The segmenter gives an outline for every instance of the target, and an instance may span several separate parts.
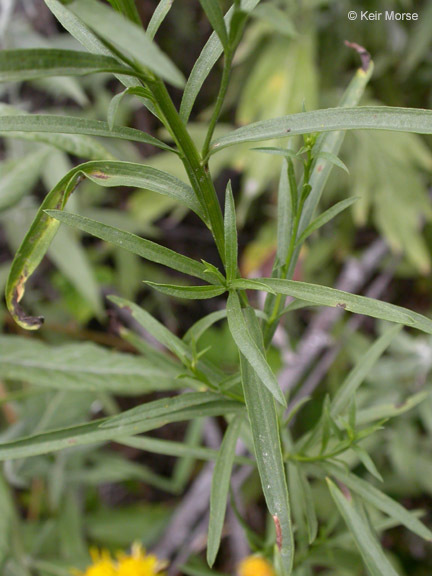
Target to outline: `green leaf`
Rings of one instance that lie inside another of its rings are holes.
[[[394,339],[400,333],[402,327],[397,325],[390,328],[378,339],[374,343],[363,356],[359,359],[354,367],[350,372],[338,390],[331,404],[331,413],[333,417],[338,416],[348,405],[358,388],[370,372],[376,363]]]
[[[289,576],[292,571],[294,556],[294,541],[291,523],[290,506],[279,432],[279,426],[274,398],[270,392],[262,386],[262,382],[246,357],[240,354],[240,362],[243,388],[261,483],[267,507],[274,520],[277,537],[277,553],[280,557],[283,576]],[[264,354],[264,349],[261,332],[254,311],[249,307],[245,312],[245,326],[260,354]]]
[[[0,569],[3,569],[6,562],[11,552],[12,538],[12,530],[14,518],[14,513],[12,496],[7,484],[2,475],[0,475],[0,532],[3,536],[0,540]]]
[[[194,260],[149,240],[140,237],[134,234],[124,231],[94,220],[75,214],[58,210],[45,210],[48,216],[68,225],[88,233],[94,236],[153,262],[169,267],[177,271],[211,282],[211,278],[206,271],[206,266],[200,262]]]
[[[45,160],[50,151],[43,146],[43,149],[33,152],[18,160],[5,163],[0,167],[0,212],[9,208],[17,204],[25,195],[31,191],[33,187],[37,182],[43,169]]]
[[[8,308],[17,323],[26,329],[35,330],[41,327],[43,319],[26,316],[19,304],[24,295],[26,282],[42,260],[58,229],[60,222],[47,215],[45,211],[51,209],[64,209],[71,194],[81,180],[85,177],[104,187],[127,186],[143,187],[158,193],[172,197],[185,202],[190,208],[195,209],[201,214],[201,208],[191,188],[177,179],[168,174],[147,166],[124,162],[89,162],[73,169],[54,187],[44,200],[35,218],[16,255],[12,264],[6,288],[6,300]]]
[[[142,28],[126,19],[121,15],[113,11],[106,6],[94,0],[76,0],[69,5],[70,10],[99,36],[119,49],[122,54],[132,57],[143,70],[149,69],[157,75],[177,87],[182,87],[184,83],[183,75],[169,59],[145,33]]]
[[[106,72],[130,75],[136,75],[136,72],[109,56],[92,54],[72,50],[54,49],[33,49],[5,50],[0,51],[0,82],[14,82],[54,76],[79,76],[89,74]]]
[[[0,461],[24,458],[32,456],[49,453],[71,447],[98,443],[138,434],[159,428],[170,423],[205,417],[240,413],[245,409],[241,403],[230,400],[224,400],[213,394],[200,392],[196,393],[187,393],[177,397],[150,402],[126,412],[120,415],[75,426],[43,433],[0,444]]]
[[[324,151],[320,151],[318,154],[318,158],[323,158],[335,166],[340,168],[346,172],[348,174],[349,174],[349,170],[343,161],[335,154],[328,152]]]
[[[162,293],[174,297],[195,300],[208,299],[216,297],[222,294],[226,291],[226,286],[220,286],[209,285],[201,286],[182,286],[167,284],[162,284],[149,281],[145,281],[146,284]]]
[[[197,343],[201,336],[215,323],[225,318],[226,318],[226,310],[218,310],[220,311],[213,312],[203,317],[190,327],[183,337],[184,342],[188,344],[193,342]]]
[[[358,198],[354,197],[355,198],[349,198],[341,201],[325,211],[319,216],[310,223],[298,239],[297,241],[297,245],[301,245],[312,233],[320,228],[337,216],[337,215],[357,201]]]
[[[351,497],[350,493],[344,494],[331,480],[327,479],[327,483],[332,497],[349,530],[351,533],[371,576],[399,576],[386,557],[381,546],[373,532],[363,509],[359,503]]]
[[[138,437],[123,438],[119,440],[119,443],[142,450],[176,457],[183,457],[187,456],[206,461],[212,461],[216,460],[220,450],[199,446],[186,445],[182,442],[178,442],[165,440],[143,436],[136,436]],[[250,457],[234,456],[234,462],[236,463],[250,466],[256,464]]]
[[[180,372],[167,364],[163,369],[157,367],[150,361],[138,356],[111,351],[91,343],[67,344],[59,346],[50,346],[38,340],[15,336],[0,336],[0,378],[25,382],[38,386],[64,390],[107,391],[123,395],[137,395],[153,391],[179,388],[180,382],[175,380]]]
[[[135,0],[109,0],[112,6],[120,12],[124,14],[128,19],[137,24],[141,26],[141,20],[137,8],[135,4]]]
[[[152,41],[160,27],[171,8],[174,0],[160,0],[160,1],[154,11],[147,27],[147,35]]]
[[[225,259],[226,273],[228,282],[232,281],[237,276],[238,262],[237,264],[238,252],[238,246],[236,220],[236,214],[234,200],[232,190],[231,183],[229,181],[226,189],[225,204],[224,225],[225,247]]]
[[[345,484],[351,490],[355,492],[366,502],[380,510],[422,538],[428,541],[432,541],[432,532],[412,513],[407,510],[394,500],[375,487],[370,483],[347,471],[345,467],[329,462],[325,462],[323,466],[326,472]]]
[[[225,50],[227,50],[229,46],[228,35],[224,19],[219,0],[199,0],[202,7],[207,16],[208,20],[218,36]]]
[[[280,388],[276,378],[267,362],[264,353],[258,346],[251,334],[245,320],[238,296],[236,292],[230,292],[227,303],[227,315],[229,328],[233,338],[243,356],[244,356],[258,376],[262,383],[282,406],[286,406],[286,400]]]
[[[428,318],[405,308],[370,298],[356,295],[331,288],[303,282],[281,279],[259,278],[255,280],[236,279],[232,284],[232,289],[251,289],[262,290],[264,285],[277,293],[286,295],[320,305],[334,307],[340,307],[352,312],[409,326],[432,335],[432,321]]]
[[[22,132],[60,134],[77,134],[120,139],[144,143],[160,148],[164,150],[173,151],[171,147],[157,139],[139,130],[130,128],[117,126],[110,129],[108,123],[102,121],[80,118],[64,116],[23,114],[9,116],[0,115],[0,133],[5,132]]]
[[[197,60],[187,81],[183,95],[180,110],[180,115],[184,123],[187,123],[196,99],[206,79],[223,52],[223,47],[217,34],[214,32],[210,37]],[[241,10],[245,12],[251,12],[261,0],[242,0],[241,5]],[[228,11],[224,18],[226,26],[229,26],[234,12],[233,6]]]
[[[157,340],[178,358],[184,362],[190,357],[190,351],[186,344],[158,321],[154,318],[146,311],[130,301],[116,296],[109,296],[109,300],[121,308],[126,309],[137,322]]]
[[[211,568],[214,564],[220,545],[221,538],[230,483],[232,468],[234,461],[236,444],[240,431],[242,420],[240,416],[236,416],[229,424],[224,436],[216,461],[212,480],[210,502],[210,512],[208,532],[207,557],[207,562]]]
[[[214,153],[227,147],[247,142],[261,141],[311,133],[345,130],[368,129],[386,130],[427,134],[432,134],[432,110],[377,106],[366,106],[351,108],[333,108],[296,114],[270,120],[261,121],[240,128],[214,141],[209,152]]]

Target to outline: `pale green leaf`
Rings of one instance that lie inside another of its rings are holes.
[[[337,215],[357,201],[356,197],[343,200],[339,202],[321,214],[315,219],[311,222],[300,236],[297,241],[297,245],[301,245],[312,233],[320,228],[337,216]]]
[[[225,262],[227,278],[228,281],[232,281],[237,275],[237,270],[238,266],[237,262],[238,254],[238,246],[236,220],[236,214],[234,200],[232,191],[231,182],[229,182],[226,189],[224,223],[225,249]]]
[[[172,297],[195,300],[208,299],[216,297],[222,294],[227,290],[225,286],[206,285],[204,286],[183,286],[157,283],[150,281],[145,281],[146,284],[162,293]]]
[[[147,36],[153,40],[153,39],[171,8],[173,4],[174,0],[160,0],[157,6],[154,11],[147,27]]]

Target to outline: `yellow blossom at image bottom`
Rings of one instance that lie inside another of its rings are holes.
[[[262,557],[258,556],[248,556],[239,564],[238,571],[238,576],[275,576],[274,570],[270,563]]]
[[[147,554],[145,552],[139,544],[134,544],[130,555],[122,554],[118,554],[117,559],[113,559],[108,551],[99,551],[93,548],[90,552],[92,560],[92,564],[84,572],[76,571],[71,572],[76,576],[165,576],[165,573],[160,571],[164,568],[164,564],[156,556]]]

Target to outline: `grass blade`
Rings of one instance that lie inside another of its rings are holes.
[[[251,334],[245,320],[238,296],[236,292],[230,292],[227,304],[227,315],[229,328],[233,338],[243,356],[244,356],[258,376],[263,385],[269,390],[274,397],[281,405],[286,406],[286,400],[280,388],[276,378],[267,362],[264,353],[258,346]]]
[[[366,106],[351,108],[333,108],[295,114],[279,118],[257,122],[240,128],[214,141],[210,151],[214,153],[227,147],[243,143],[281,138],[303,134],[345,130],[368,129],[385,130],[428,134],[432,133],[432,110],[377,106]]]
[[[238,266],[237,262],[238,256],[238,245],[236,221],[236,216],[234,200],[232,191],[231,182],[229,182],[226,189],[225,204],[224,226],[225,244],[225,262],[227,278],[228,282],[232,281],[237,275],[237,270]]]
[[[208,533],[207,562],[211,568],[214,564],[219,548],[223,527],[226,507],[229,490],[231,473],[234,461],[236,444],[240,431],[242,420],[240,416],[236,416],[230,423],[226,431],[216,461],[212,481],[210,503],[210,513]]]
[[[45,210],[50,217],[70,226],[78,229],[144,258],[150,261],[160,264],[189,275],[211,282],[212,278],[205,272],[206,266],[202,263],[180,254],[161,245],[128,232],[113,227],[89,218],[67,212],[56,210]]]
[[[415,328],[425,333],[432,334],[432,322],[429,318],[405,308],[370,298],[356,295],[331,288],[303,282],[281,279],[259,278],[255,280],[236,279],[231,286],[237,289],[251,289],[262,290],[265,285],[275,292],[310,302],[314,304],[333,307],[339,307],[355,313],[360,314],[387,321],[394,322]]]
[[[212,286],[208,285],[202,286],[182,286],[167,284],[162,284],[149,281],[145,281],[146,284],[160,292],[169,296],[186,299],[197,300],[214,298],[222,294],[226,291],[226,287],[222,286]]]
[[[348,528],[351,533],[371,576],[399,576],[386,557],[380,544],[373,533],[365,514],[360,504],[353,499],[349,493],[343,493],[331,480],[327,479],[328,486],[333,499]]]
[[[69,9],[98,35],[103,39],[116,46],[123,53],[133,58],[143,70],[148,69],[173,85],[181,88],[184,84],[183,75],[169,59],[145,33],[141,27],[129,21],[119,13],[115,12],[108,7],[94,0],[76,0],[69,5]]]
[[[279,432],[279,426],[274,399],[272,395],[267,389],[263,388],[261,380],[246,358],[240,353],[240,358],[242,381],[247,410],[254,444],[256,459],[262,487],[267,507],[275,523],[277,538],[277,552],[280,556],[284,576],[290,575],[293,567],[294,551],[294,542],[291,523],[290,506]],[[245,324],[261,354],[264,350],[261,333],[254,311],[249,308],[245,311]]]

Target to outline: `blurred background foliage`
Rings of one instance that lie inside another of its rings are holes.
[[[419,22],[349,22],[347,11],[361,8],[357,2],[329,0],[267,0],[254,13],[234,62],[232,81],[218,132],[222,133],[232,126],[317,108],[335,106],[358,63],[356,54],[343,45],[346,39],[367,47],[377,68],[363,103],[430,108],[432,103],[432,2],[411,0],[363,1],[361,9],[418,11]],[[17,514],[10,505],[12,489],[19,509],[22,539],[13,543],[24,550],[33,564],[9,565],[8,575],[65,575],[67,566],[86,564],[88,542],[116,550],[139,538],[147,547],[157,543],[186,489],[202,465],[190,456],[175,460],[117,444],[95,451],[93,446],[5,464],[0,490],[0,530],[8,515]],[[359,199],[333,223],[321,230],[305,248],[295,277],[333,286],[344,263],[381,235],[392,250],[379,267],[392,263],[392,282],[384,298],[430,315],[432,286],[430,273],[432,240],[430,189],[432,156],[429,139],[410,134],[356,132],[347,136],[341,156],[350,174],[336,168],[322,200],[322,210],[351,195]],[[49,320],[41,332],[41,341],[65,346],[60,353],[74,361],[73,341],[84,340],[134,354],[137,343],[111,316],[104,295],[114,292],[140,303],[180,335],[197,319],[199,311],[213,312],[216,302],[183,304],[143,287],[142,278],[167,282],[166,273],[119,249],[62,226],[27,296],[30,307]],[[386,355],[376,364],[358,398],[357,412],[373,403],[380,405],[376,419],[398,417],[366,447],[384,478],[380,488],[413,509],[432,507],[432,399],[417,395],[431,389],[432,339],[406,332],[396,338]],[[52,136],[56,141],[23,133],[21,138],[3,138],[0,167],[0,286],[3,290],[11,260],[45,193],[79,160],[112,156],[122,160],[146,159],[146,163],[184,179],[183,167],[175,157],[143,145],[107,140],[87,156],[84,136]],[[70,202],[70,210],[163,243],[195,258],[217,259],[209,237],[203,236],[196,219],[169,199],[144,190],[119,189],[108,193],[87,180]],[[276,249],[275,201],[280,165],[279,157],[238,147],[221,152],[210,161],[221,195],[228,176],[233,180],[240,220],[241,266],[244,274],[266,273]],[[8,355],[0,340],[0,398],[2,441],[84,421],[104,412],[110,414],[139,402],[142,395],[54,390],[42,386],[28,388],[18,373],[4,368]],[[105,120],[119,85],[105,74],[81,79],[57,78],[2,85],[0,114],[18,111],[58,113]],[[2,0],[0,30],[2,48],[47,47],[79,48],[73,39],[59,28],[42,0]],[[197,1],[176,1],[156,39],[187,76],[211,30]],[[324,574],[362,576],[361,563],[322,484],[311,485],[319,519],[326,519],[326,533],[321,533],[313,553]],[[307,421],[318,419],[326,392],[334,393],[345,374],[373,341],[373,326],[346,335],[342,319],[335,326],[330,338],[344,338],[345,345],[302,414]],[[386,533],[384,544],[401,574],[427,576],[432,570],[431,547],[397,526]],[[199,343],[216,363],[229,366],[238,360],[227,327],[212,327]],[[116,110],[115,122],[155,132],[158,123],[132,96],[125,96]],[[221,70],[219,64],[205,85],[192,116],[194,139],[202,141]],[[264,525],[258,475],[251,476],[244,490],[245,516],[260,536],[272,528]],[[181,425],[158,433],[196,446],[202,442],[203,423],[192,423],[187,429]],[[299,311],[285,333],[293,350],[314,312]],[[0,319],[4,332],[26,340],[0,302]],[[156,1],[136,0],[143,22],[148,22]],[[233,560],[226,548],[219,569],[233,572]],[[270,360],[275,368],[284,364],[283,354],[275,346]],[[383,518],[371,512],[370,520],[379,533],[383,528]],[[89,359],[102,352],[89,343]],[[297,435],[303,431],[300,418],[293,428]],[[190,574],[206,574],[198,563]],[[353,469],[362,468],[358,457]]]

